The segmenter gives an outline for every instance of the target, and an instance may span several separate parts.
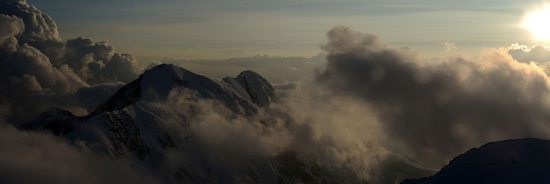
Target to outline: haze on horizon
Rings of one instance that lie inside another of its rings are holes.
[[[58,0],[29,0],[54,18],[61,29],[61,35],[65,37],[85,36],[100,40],[107,40],[120,51],[134,54],[139,60],[147,62],[164,58],[179,59],[221,59],[259,55],[280,56],[298,56],[309,57],[317,55],[322,51],[318,48],[324,41],[326,31],[336,25],[345,25],[359,31],[377,34],[389,43],[395,46],[411,48],[425,57],[442,56],[448,54],[447,49],[460,49],[455,53],[476,54],[483,48],[493,48],[506,47],[514,43],[529,45],[544,43],[533,39],[530,34],[519,26],[524,14],[535,7],[544,5],[544,1],[536,0],[521,1],[511,0],[477,0],[455,1],[427,0],[414,1],[400,0],[347,0],[339,1],[321,0],[279,1],[257,0],[229,0],[225,1],[211,0],[200,1],[190,0],[170,0],[152,1],[142,0],[94,1],[76,0],[72,1]]]

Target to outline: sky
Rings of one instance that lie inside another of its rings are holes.
[[[462,1],[424,0],[413,1],[403,0],[283,0],[276,1],[260,0],[162,0],[155,1],[143,0],[98,0],[94,1],[76,0],[28,0],[55,19],[64,38],[71,38],[81,36],[94,38],[94,40],[109,40],[119,51],[132,53],[140,60],[152,60],[160,58],[183,59],[219,59],[259,55],[282,56],[314,56],[322,52],[319,46],[325,42],[326,31],[337,25],[344,25],[359,31],[377,34],[390,44],[400,47],[409,47],[424,56],[440,56],[448,52],[448,47],[460,50],[460,53],[475,53],[484,48],[504,47],[513,43],[531,45],[539,42],[532,39],[528,32],[520,27],[519,23],[526,12],[543,3],[539,0],[466,0]]]

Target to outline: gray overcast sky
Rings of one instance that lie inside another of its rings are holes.
[[[374,33],[382,37],[388,42],[396,46],[408,46],[427,56],[438,56],[446,51],[441,42],[454,42],[461,52],[473,53],[484,47],[501,47],[513,43],[534,44],[527,31],[520,28],[518,24],[525,12],[543,3],[539,0],[522,1],[514,0],[417,0],[413,1],[409,0],[154,0],[29,0],[54,18],[57,22],[64,38],[83,36],[99,40],[108,40],[120,51],[129,52],[140,58],[147,59],[164,57],[193,59],[202,58],[210,59],[247,56],[261,54],[281,56],[311,56],[320,53],[319,45],[325,41],[325,32],[336,25],[345,25],[359,31]]]

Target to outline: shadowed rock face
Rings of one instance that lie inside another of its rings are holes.
[[[504,184],[531,183],[550,183],[550,153],[550,141],[537,139],[518,139],[496,142],[487,144],[479,148],[472,149],[452,160],[449,164],[434,175],[430,177],[419,179],[412,179],[402,182],[402,184],[464,184],[462,183],[477,184],[495,183]]]

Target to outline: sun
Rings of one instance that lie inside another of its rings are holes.
[[[545,41],[549,41],[550,39],[550,7],[548,6],[543,6],[545,7],[541,8],[529,12],[525,15],[521,24],[521,26],[531,32],[531,33],[535,39]]]

